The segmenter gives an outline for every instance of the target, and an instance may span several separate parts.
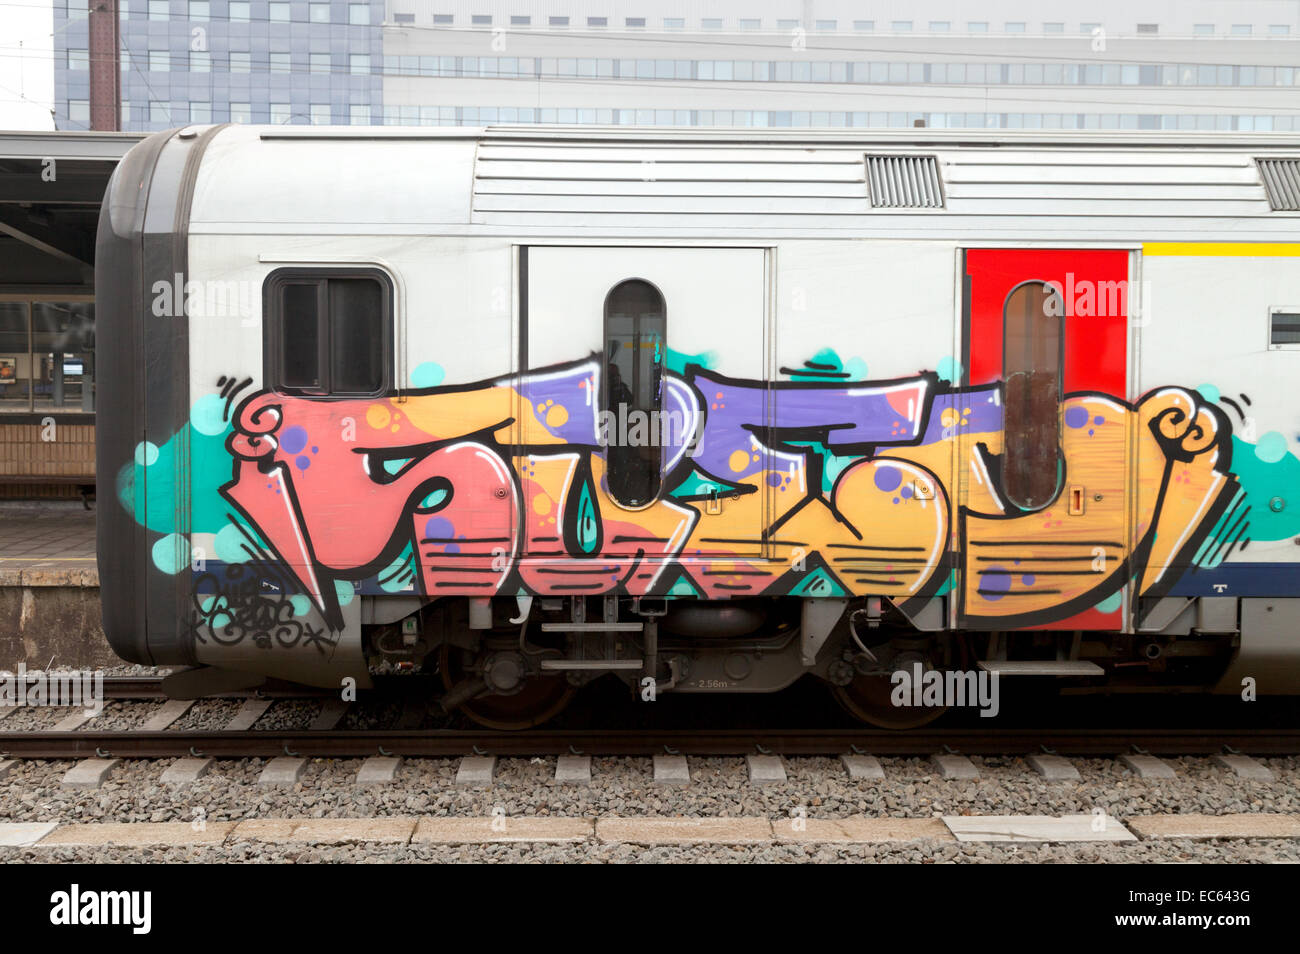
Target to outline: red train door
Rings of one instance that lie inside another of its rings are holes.
[[[1127,433],[1130,421],[1126,403],[1129,252],[1120,250],[982,249],[964,252],[964,377],[967,407],[1001,404],[1001,433],[982,433],[959,445],[963,507],[960,519],[959,625],[975,630],[1038,629],[1118,630],[1124,626],[1125,610]]]

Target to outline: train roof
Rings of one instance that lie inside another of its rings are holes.
[[[630,238],[741,241],[781,237],[950,239],[970,244],[1029,241],[1108,244],[1150,241],[1300,241],[1300,136],[1293,134],[1150,134],[1033,130],[707,130],[576,127],[395,128],[230,126],[159,133],[205,139],[194,175],[190,233],[511,235],[533,239],[616,240]]]

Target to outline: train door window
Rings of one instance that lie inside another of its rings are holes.
[[[666,360],[666,309],[662,294],[649,282],[633,278],[617,285],[606,295],[604,321],[605,328],[604,409],[607,413],[603,437],[606,449],[607,481],[611,498],[624,507],[648,506],[659,494],[661,478],[661,417]]]
[[[284,393],[318,396],[369,396],[381,393],[388,387],[392,356],[391,287],[386,276],[374,269],[361,272],[310,269],[277,271],[268,278],[265,291],[266,378],[273,388]]]
[[[1063,308],[1059,294],[1044,282],[1024,282],[1012,290],[1005,301],[1003,317],[1004,345],[1003,366],[1005,385],[1003,479],[1005,492],[1012,503],[1025,510],[1042,508],[1056,496],[1060,482],[1061,452],[1061,417],[1063,369]]]

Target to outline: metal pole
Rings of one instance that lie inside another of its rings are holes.
[[[29,300],[25,302],[26,310],[28,373],[29,399],[29,411],[34,411],[36,369],[34,347],[33,312],[33,303]]]
[[[90,129],[116,131],[120,129],[121,109],[120,44],[119,0],[89,0]]]

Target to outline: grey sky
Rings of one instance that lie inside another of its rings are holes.
[[[51,112],[54,88],[52,63],[53,47],[51,33],[53,21],[51,0],[1,0],[0,5],[0,130],[49,130],[54,128]]]

